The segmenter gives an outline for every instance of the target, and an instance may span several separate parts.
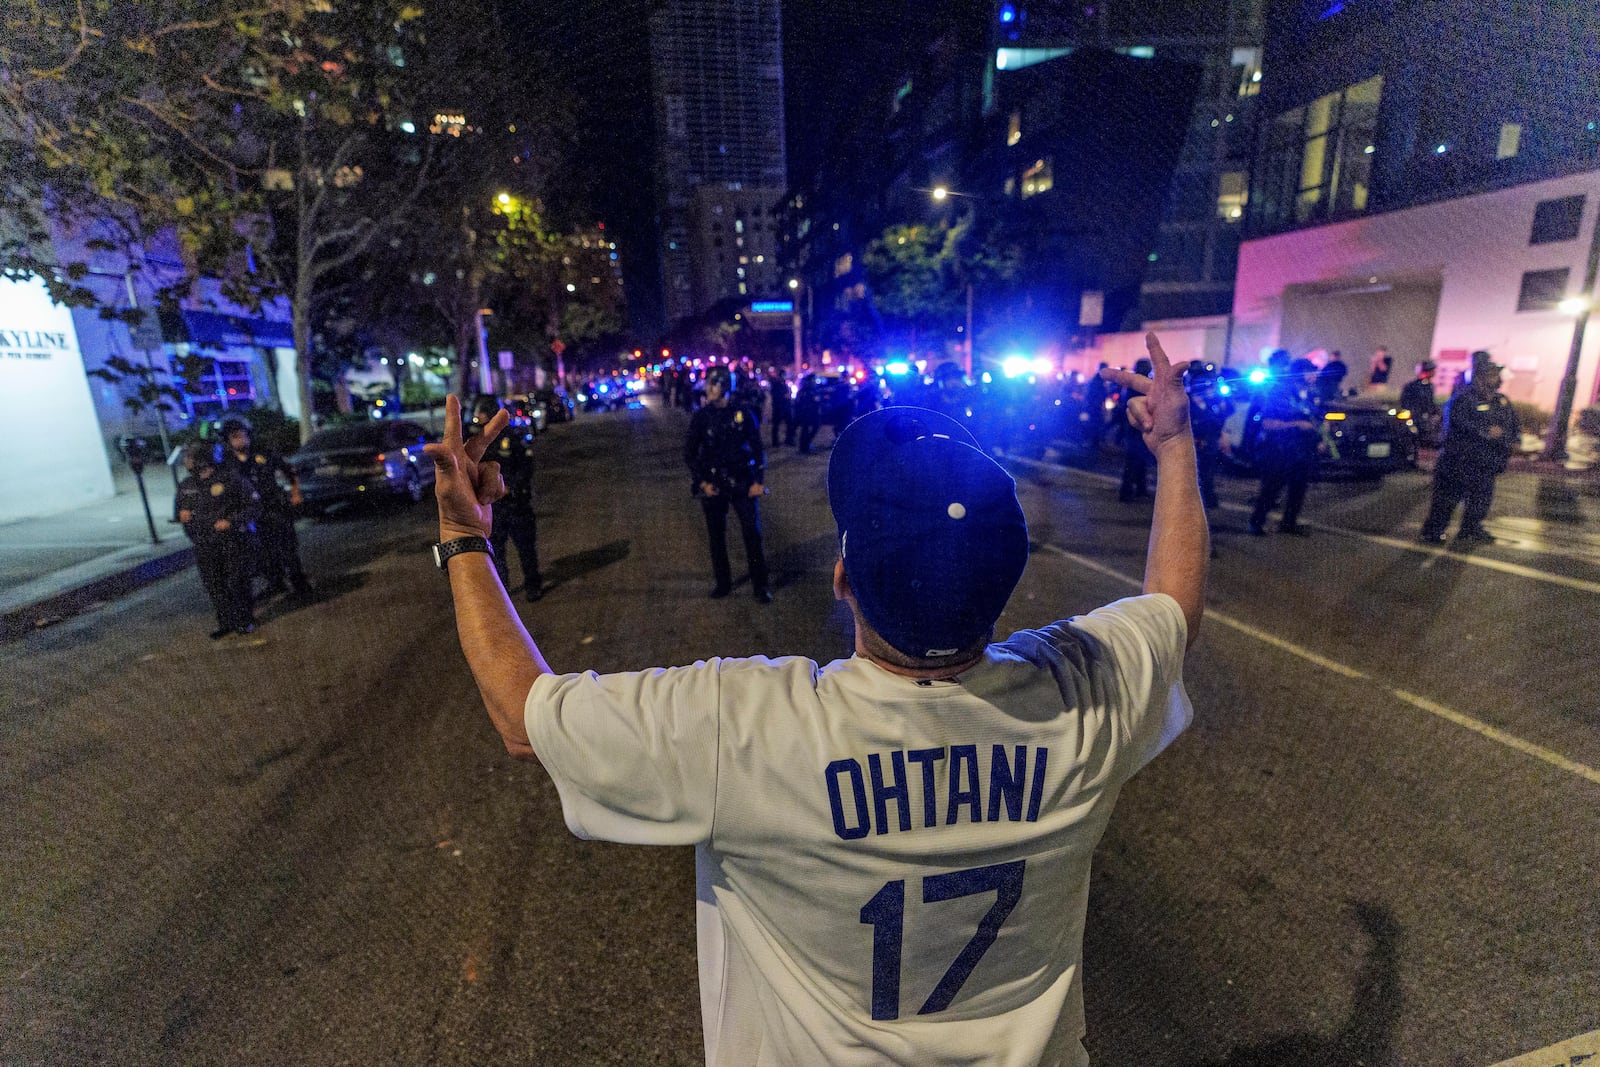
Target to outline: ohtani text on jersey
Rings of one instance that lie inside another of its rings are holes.
[[[1037,821],[1048,763],[1048,748],[1036,747],[995,745],[990,748],[986,793],[980,782],[980,745],[972,744],[868,754],[865,772],[859,759],[836,759],[823,771],[836,835],[843,840],[861,839],[874,829],[877,834],[912,830],[915,815],[923,828],[966,822]]]

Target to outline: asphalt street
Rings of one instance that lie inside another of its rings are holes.
[[[6,646],[0,680],[0,907],[0,1061],[9,1064],[692,1064],[702,1061],[694,953],[692,852],[580,842],[566,832],[554,789],[539,769],[507,758],[487,721],[456,642],[448,588],[426,554],[434,533],[427,505],[360,512],[301,526],[306,559],[320,590],[309,604],[268,604],[255,636],[209,642],[210,613],[193,570]],[[1486,1066],[1600,1027],[1600,637],[1600,554],[1592,501],[1567,482],[1507,479],[1491,528],[1506,542],[1460,554],[1411,545],[1426,505],[1427,475],[1405,472],[1383,482],[1314,485],[1309,538],[1244,536],[1245,482],[1226,484],[1206,626],[1185,667],[1195,725],[1126,788],[1097,855],[1084,956],[1089,1049],[1098,1064],[1186,1067],[1322,1064]],[[680,460],[687,415],[648,405],[557,427],[539,441],[540,542],[550,593],[536,605],[512,595],[550,664],[559,671],[632,669],[749,654],[848,655],[851,623],[828,585],[837,547],[823,492],[826,456],[774,455],[764,513],[777,603],[760,607],[744,582],[728,600],[710,601],[703,525]],[[1137,591],[1150,507],[1118,503],[1103,471],[1014,463],[1036,550],[999,628],[1039,625]]]

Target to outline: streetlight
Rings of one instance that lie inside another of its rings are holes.
[[[496,198],[499,204],[503,207],[508,207],[511,203],[512,198],[508,192],[500,192]]]
[[[1544,459],[1559,461],[1567,459],[1568,424],[1573,410],[1586,328],[1591,314],[1600,266],[1600,220],[1593,227],[1583,286],[1578,296],[1565,299],[1557,306],[1575,319],[1567,366],[1563,375],[1544,453]]]
[[[803,364],[803,326],[798,296],[802,282],[797,278],[790,278],[787,283],[788,287],[795,295],[791,303],[792,318],[794,371],[797,379],[801,376]],[[807,288],[807,297],[809,302],[811,291]]]
[[[966,321],[963,344],[965,359],[965,373],[969,378],[973,372],[973,319],[974,297],[973,285],[969,279],[966,285]],[[935,186],[931,191],[932,198],[937,202],[944,202],[952,193],[946,186]]]
[[[801,283],[797,278],[790,278],[787,284],[792,291],[798,291]]]

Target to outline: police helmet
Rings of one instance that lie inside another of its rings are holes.
[[[734,376],[729,366],[720,364],[715,364],[706,369],[704,381],[707,386],[716,383],[720,384],[725,392],[731,392],[734,388]]]

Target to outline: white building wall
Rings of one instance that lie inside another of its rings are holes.
[[[114,495],[114,486],[71,310],[52,302],[42,282],[0,280],[0,522],[52,514]]]
[[[1235,290],[1231,363],[1253,363],[1260,351],[1277,347],[1283,334],[1285,289],[1294,285],[1347,284],[1351,287],[1438,278],[1440,293],[1429,356],[1456,364],[1455,353],[1485,348],[1509,369],[1507,394],[1553,410],[1571,346],[1574,318],[1557,310],[1524,312],[1516,311],[1523,272],[1568,267],[1568,297],[1580,293],[1589,250],[1600,209],[1600,170],[1249,241],[1241,247]],[[1564,242],[1535,245],[1528,243],[1536,205],[1541,201],[1582,194],[1586,198],[1578,237]],[[1587,328],[1575,404],[1580,410],[1595,396],[1600,327],[1599,319]],[[1419,356],[1397,357],[1394,382],[1406,381]],[[1344,353],[1353,373],[1365,372],[1370,350]]]

